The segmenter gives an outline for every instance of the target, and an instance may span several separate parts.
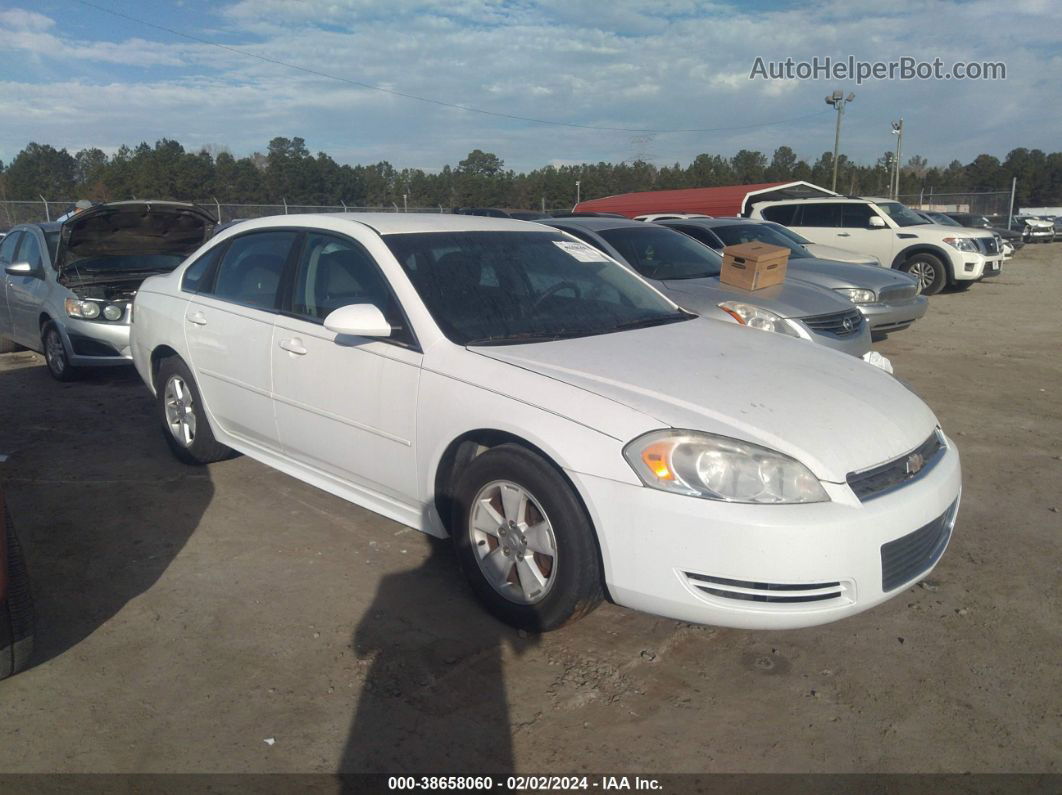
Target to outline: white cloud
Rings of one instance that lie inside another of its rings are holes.
[[[0,10],[0,28],[16,31],[46,31],[55,25],[54,20],[42,14],[24,9],[14,8],[15,9]]]

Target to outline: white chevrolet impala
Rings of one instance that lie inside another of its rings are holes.
[[[165,436],[178,458],[197,465],[221,459],[232,449],[408,526],[453,539],[460,565],[480,600],[503,621],[544,631],[586,614],[606,596],[622,605],[686,621],[747,628],[789,628],[829,622],[873,607],[924,576],[938,562],[952,534],[962,488],[958,453],[925,403],[893,377],[851,356],[758,329],[695,317],[603,254],[558,230],[513,220],[449,215],[336,214],[274,217],[238,224],[211,240],[171,273],[146,280],[135,298],[132,349],[137,370],[156,395]]]

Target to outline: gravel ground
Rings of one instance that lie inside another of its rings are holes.
[[[479,610],[457,576],[449,547],[242,457],[199,470],[173,461],[154,423],[151,398],[132,371],[103,371],[66,386],[51,381],[36,354],[0,355],[0,453],[12,454],[0,474],[31,568],[39,617],[37,665],[0,685],[0,772],[304,772],[361,771],[538,772],[1062,772],[1062,684],[1059,574],[1062,557],[1062,322],[1062,244],[1029,246],[994,280],[934,297],[926,319],[876,345],[934,409],[964,455],[964,499],[952,545],[931,577],[877,609],[826,627],[771,633],[694,627],[607,605],[580,623],[544,637],[524,636],[498,624]]]

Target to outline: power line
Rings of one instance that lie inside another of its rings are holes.
[[[83,6],[205,45],[215,47],[231,53],[327,79],[408,99],[471,113],[550,126],[602,131],[662,134],[685,133],[706,133],[745,130],[794,122],[823,115],[827,110],[789,118],[757,123],[709,128],[686,128],[664,129],[616,127],[535,118],[479,108],[417,95],[324,72],[212,41],[178,30],[142,19],[84,0],[76,0]]]

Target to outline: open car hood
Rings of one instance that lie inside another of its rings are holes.
[[[141,201],[137,200],[97,205],[70,218],[62,226],[56,266],[61,276],[80,261],[113,257],[130,257],[160,255],[177,255],[183,259],[209,238],[216,222],[210,214],[191,204],[161,201]]]

